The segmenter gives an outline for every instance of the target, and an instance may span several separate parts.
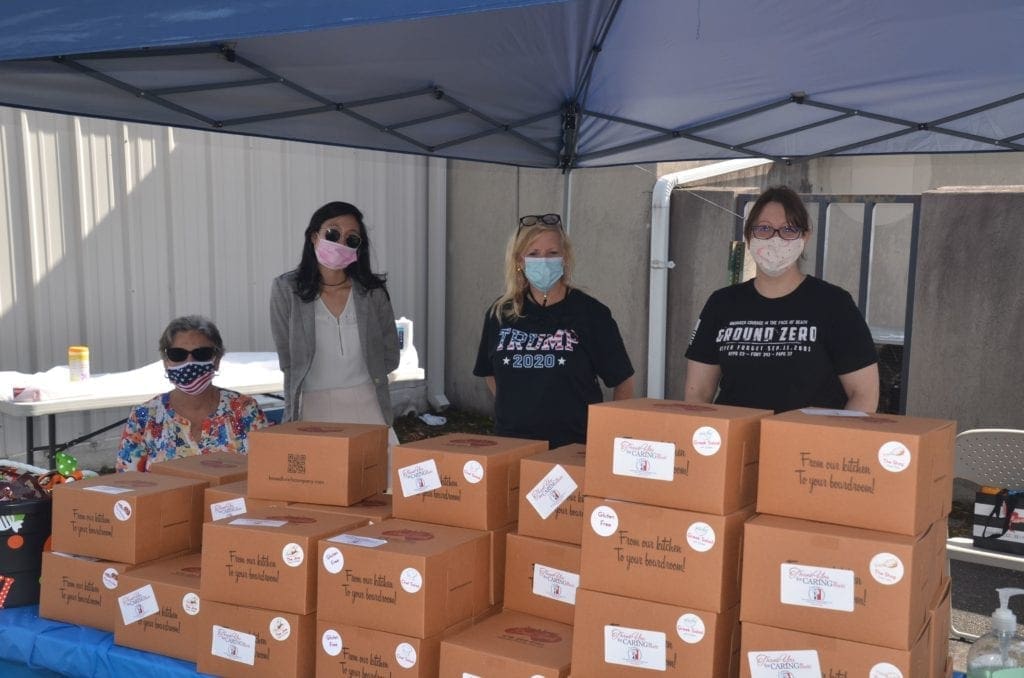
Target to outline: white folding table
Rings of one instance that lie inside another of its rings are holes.
[[[57,448],[65,448],[122,424],[123,419],[61,445],[56,442],[56,416],[60,414],[136,405],[171,389],[170,382],[166,379],[162,362],[158,361],[128,372],[97,375],[81,382],[70,382],[59,368],[37,375],[20,375],[8,372],[0,385],[0,413],[26,419],[26,462],[33,465],[35,450],[46,450],[48,465],[52,469]],[[279,369],[276,353],[234,352],[225,354],[213,383],[217,386],[250,395],[280,393],[283,389],[283,374]],[[48,416],[48,445],[36,446],[34,434],[34,417]],[[31,389],[38,394],[39,400],[11,400],[13,386]]]

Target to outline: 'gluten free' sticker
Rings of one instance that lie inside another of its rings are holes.
[[[324,568],[331,574],[337,574],[341,572],[344,566],[344,557],[340,549],[332,546],[325,549],[322,560]]]
[[[343,641],[339,632],[334,629],[327,629],[322,636],[321,643],[324,650],[328,655],[333,657],[340,655],[343,649]]]
[[[614,509],[608,506],[601,505],[597,507],[592,511],[591,518],[591,525],[594,532],[603,537],[607,537],[615,533],[618,529],[619,522],[617,514]]]
[[[123,522],[129,520],[132,516],[133,511],[130,503],[125,500],[119,500],[114,504],[113,513],[118,520]]]

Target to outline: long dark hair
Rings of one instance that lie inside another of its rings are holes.
[[[387,292],[385,285],[387,275],[374,273],[371,269],[369,251],[370,243],[361,211],[350,203],[335,201],[324,205],[314,212],[304,233],[304,243],[300,262],[296,269],[296,293],[305,302],[312,302],[320,293],[321,285],[323,281],[312,241],[313,234],[317,233],[324,222],[335,217],[350,215],[358,221],[361,243],[357,250],[357,260],[344,269],[346,274],[367,289],[382,288]]]

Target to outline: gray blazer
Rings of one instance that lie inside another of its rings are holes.
[[[291,271],[275,278],[272,285],[270,305],[271,327],[280,366],[284,374],[285,404],[284,420],[298,420],[300,416],[302,384],[312,364],[315,351],[314,305],[302,301],[295,290],[296,271]],[[400,348],[393,310],[386,291],[382,288],[368,290],[353,278],[352,297],[355,307],[359,337],[369,373],[375,387],[382,414],[389,426],[393,420],[387,375],[398,367]]]

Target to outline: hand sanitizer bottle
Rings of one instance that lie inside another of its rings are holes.
[[[997,588],[1000,600],[1000,607],[993,613],[990,631],[974,642],[967,656],[967,678],[1024,678],[1024,638],[1017,634],[1017,618],[1008,607],[1009,600],[1013,595],[1024,594],[1024,589],[1014,588]]]

